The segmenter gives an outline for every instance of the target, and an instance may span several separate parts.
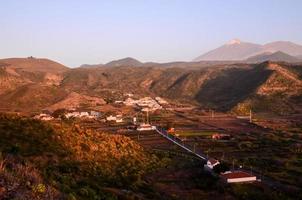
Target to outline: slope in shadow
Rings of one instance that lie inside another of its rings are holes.
[[[252,68],[243,69],[245,68],[234,68],[223,70],[216,78],[208,80],[199,91],[195,97],[196,100],[201,104],[220,111],[229,111],[234,107],[240,102],[244,100],[249,96],[253,94],[257,88],[263,84],[269,77],[272,73],[272,70],[265,69],[265,65],[259,65]]]

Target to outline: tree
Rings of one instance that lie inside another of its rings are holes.
[[[218,174],[225,172],[230,170],[230,167],[225,163],[223,162],[213,167],[213,171]]]

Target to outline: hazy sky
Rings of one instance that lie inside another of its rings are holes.
[[[130,56],[143,61],[152,61],[163,62],[180,60],[189,61],[207,51],[221,45],[234,38],[257,43],[264,43],[279,40],[288,40],[302,44],[302,0],[176,0],[109,0],[105,1],[97,0],[0,0],[0,58],[11,57],[25,57],[29,56],[42,57],[53,59],[71,67],[75,67],[81,64],[105,63],[111,60]]]

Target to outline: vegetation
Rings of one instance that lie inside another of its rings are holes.
[[[10,173],[15,174],[16,182],[20,185],[16,189],[16,195],[20,193],[24,186],[28,189],[23,191],[34,197],[31,199],[49,199],[48,195],[53,197],[58,194],[65,198],[74,199],[99,199],[113,197],[112,194],[105,191],[104,187],[112,187],[129,189],[134,190],[143,184],[142,176],[146,173],[150,172],[160,164],[157,157],[146,152],[137,144],[128,138],[120,135],[110,135],[103,133],[99,133],[88,130],[84,130],[77,126],[61,125],[50,125],[37,120],[30,119],[14,116],[0,115],[0,150],[3,154],[4,160],[9,159],[9,162],[3,161],[2,168],[2,172],[5,179],[9,181]],[[9,188],[9,183],[2,185],[4,191],[3,194],[7,196],[11,195]],[[34,181],[26,181],[32,177],[21,174],[28,174],[35,177]],[[12,170],[8,172],[11,168],[9,163],[13,163],[16,167]],[[34,196],[36,192],[44,194]]]

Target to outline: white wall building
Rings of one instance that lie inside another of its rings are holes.
[[[113,116],[111,115],[105,118],[107,119],[105,120],[110,121],[116,121],[116,116]]]
[[[253,175],[246,172],[240,171],[229,171],[220,175],[220,176],[225,182],[230,183],[236,183],[249,182],[253,182],[257,180],[256,176]]]

